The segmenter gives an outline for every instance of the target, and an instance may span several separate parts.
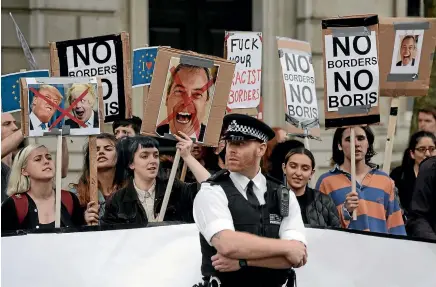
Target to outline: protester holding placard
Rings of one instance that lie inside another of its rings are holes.
[[[7,197],[6,190],[8,183],[10,168],[12,166],[12,162],[14,154],[18,151],[19,146],[23,143],[24,138],[22,130],[19,130],[16,124],[14,117],[9,113],[2,113],[1,118],[1,156],[2,160],[1,162],[2,188],[1,201],[3,202]],[[67,176],[69,159],[68,148],[65,137],[63,138],[62,145],[62,170],[61,168],[62,178],[64,178]]]
[[[334,203],[330,196],[324,194],[317,190],[313,189],[308,186],[308,183],[314,174],[315,170],[315,160],[313,154],[307,149],[303,147],[291,149],[286,156],[282,165],[283,172],[285,175],[287,185],[295,194],[299,203],[303,220],[304,223],[312,226],[335,227],[341,227],[338,212]]]
[[[10,231],[26,229],[42,229],[55,227],[55,193],[53,180],[55,176],[55,164],[48,150],[45,146],[30,145],[19,151],[15,159],[12,167],[8,189],[9,198],[3,202],[1,207],[2,223],[2,231]],[[75,195],[67,191],[62,191],[61,226],[80,226],[86,223],[91,223],[96,215],[97,209],[88,208],[85,212],[80,205],[79,201]]]
[[[116,169],[117,157],[116,140],[114,136],[106,133],[101,134],[96,136],[97,154],[97,161],[98,195],[99,216],[100,220],[104,215],[106,203],[113,193],[122,187],[123,183],[121,178],[116,176]],[[98,204],[95,202],[91,202],[89,189],[90,177],[90,161],[89,146],[87,142],[84,146],[84,158],[82,174],[77,184],[70,184],[71,190],[69,190],[77,195],[81,205],[82,206],[86,206],[90,203],[93,207]]]
[[[12,152],[16,150],[24,138],[22,132],[18,128],[15,120],[13,116],[9,113],[2,113],[1,118],[1,156],[2,160],[1,163],[1,201],[3,202],[7,197],[6,192],[6,188],[8,184],[10,169],[11,164],[12,166]]]
[[[162,178],[158,175],[159,167],[159,144],[155,138],[144,136],[137,136],[124,139],[126,148],[125,155],[128,160],[123,163],[127,163],[128,179],[128,183],[126,187],[121,189],[114,194],[109,204],[106,205],[106,210],[103,219],[103,223],[108,224],[137,224],[146,225],[150,222],[156,222],[165,193],[168,180]],[[188,184],[175,180],[171,197],[165,214],[164,221],[192,221],[192,208],[193,200],[198,190],[198,184],[194,183]],[[180,151],[181,156],[187,165],[192,171],[198,182],[202,182],[208,178],[210,174],[200,163],[193,158],[190,152],[192,145],[192,141],[186,134],[180,133],[181,137],[175,136],[179,141],[176,146]]]
[[[402,161],[402,165],[392,170],[390,176],[394,181],[399,193],[399,197],[402,207],[407,214],[410,208],[410,204],[415,184],[419,169],[420,164],[425,158],[436,155],[436,136],[432,133],[421,131],[411,135],[408,147],[405,151]]]
[[[408,224],[408,230],[411,230],[411,235],[417,237],[436,240],[436,157],[434,156],[423,161],[420,167],[411,204],[411,209],[410,220]]]
[[[260,161],[266,150],[266,142],[275,136],[274,131],[264,123],[248,115],[230,114],[224,117],[224,125],[228,127],[223,137],[226,141],[226,165],[228,169],[220,171],[203,184],[194,202],[194,218],[200,233],[200,242],[202,254],[202,265],[201,269],[205,282],[199,286],[209,286],[217,281],[224,286],[281,286],[288,280],[292,284],[296,278],[288,270],[293,267],[300,267],[306,264],[307,257],[305,231],[298,204],[295,195],[274,179],[267,178],[260,172]]]
[[[356,138],[355,145],[356,183],[357,192],[351,192],[351,155],[350,128],[338,128],[335,132],[332,145],[333,155],[332,159],[335,164],[334,168],[328,172],[320,176],[316,185],[316,189],[326,194],[331,196],[337,207],[340,216],[342,227],[346,228],[376,232],[402,235],[406,235],[402,214],[398,202],[395,197],[395,187],[394,183],[387,174],[377,168],[375,164],[371,163],[371,159],[375,155],[374,146],[374,135],[370,128],[366,127],[355,127]],[[357,209],[357,220],[351,220],[351,214]]]

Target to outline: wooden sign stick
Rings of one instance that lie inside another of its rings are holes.
[[[356,168],[355,145],[355,131],[354,127],[351,127],[350,130],[351,153],[351,188],[352,192],[356,192]],[[353,215],[353,220],[357,220],[357,210],[356,208],[353,212],[352,217]]]
[[[307,150],[310,150],[309,136],[308,138],[307,134],[309,133],[304,133],[307,135],[304,138],[304,145]],[[310,189],[312,186],[310,178],[307,184],[307,185]]]
[[[187,164],[184,162],[182,169],[182,170],[180,178],[181,181],[184,182],[186,177],[187,171]]]
[[[56,161],[56,183],[55,204],[55,228],[60,228],[61,222],[61,203],[62,175],[61,173],[62,169],[62,132],[59,132],[61,133],[57,135],[57,140]]]
[[[397,117],[399,102],[399,97],[393,97],[391,100],[390,114],[389,119],[387,135],[387,139],[385,149],[384,159],[383,166],[383,171],[389,174],[391,165],[393,148],[394,142],[395,133],[397,121]]]
[[[306,149],[310,150],[309,139],[306,135],[304,138],[304,144]]]
[[[98,183],[97,172],[98,174],[97,167],[97,147],[96,143],[97,137],[95,136],[89,136],[88,138],[89,160],[89,168],[90,166],[89,173],[90,171],[89,185],[90,201],[94,201],[94,202],[98,203]],[[92,225],[96,225],[98,224],[94,224]]]
[[[158,222],[162,222],[164,218],[166,211],[169,199],[171,194],[172,188],[175,178],[179,163],[181,155],[180,156],[180,151],[181,150],[177,149],[174,160],[170,175],[165,193],[158,219]]]

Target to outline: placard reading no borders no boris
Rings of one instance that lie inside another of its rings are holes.
[[[285,115],[287,126],[286,131],[295,135],[301,135],[318,139],[320,138],[319,119],[319,113],[317,101],[314,70],[312,64],[311,48],[309,43],[297,40],[281,37],[277,37],[278,53],[282,69],[285,94]]]
[[[378,33],[377,35],[378,16],[354,16],[342,18],[328,19],[322,21],[323,33],[324,70],[325,96],[325,121],[326,128],[342,127],[378,123],[380,119],[379,110],[379,70],[377,49]]]
[[[65,41],[50,44],[50,54],[52,65],[52,76],[73,77],[102,77],[104,109],[105,122],[111,122],[117,119],[131,118],[131,66],[129,37],[127,33],[123,32],[121,34],[111,35]],[[56,61],[58,65],[56,68]]]

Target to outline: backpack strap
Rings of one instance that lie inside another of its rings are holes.
[[[66,208],[70,216],[72,216],[74,207],[74,203],[73,200],[72,195],[69,191],[63,190],[61,190],[61,201],[62,203]]]
[[[12,196],[12,198],[14,201],[16,212],[18,219],[19,224],[21,225],[27,215],[28,211],[28,200],[27,195],[23,194],[16,194]]]
[[[11,197],[14,201],[16,212],[18,219],[19,224],[21,225],[27,215],[28,211],[28,200],[27,195],[23,194],[16,194]],[[65,190],[61,190],[61,201],[62,203],[66,208],[70,216],[72,216],[73,212],[74,204],[72,196],[70,192]]]

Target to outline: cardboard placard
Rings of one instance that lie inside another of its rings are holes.
[[[103,115],[103,89],[101,79],[96,77],[88,78],[48,77],[46,78],[21,78],[20,82],[21,88],[21,104],[22,130],[24,135],[32,137],[39,136],[43,136],[55,129],[61,129],[65,126],[69,126],[70,131],[69,134],[79,136],[100,134],[101,127],[104,120]]]
[[[261,89],[262,45],[262,32],[231,32],[225,31],[225,58],[236,62],[236,66],[229,98],[228,107],[231,109],[247,109],[256,108],[260,105]]]
[[[164,47],[159,47],[152,81],[144,109],[143,123],[140,131],[144,134],[165,137],[169,134],[179,131],[184,131],[188,136],[195,137],[200,145],[217,146],[230,89],[235,68],[235,63],[221,58]]]
[[[381,96],[393,97],[402,96],[425,96],[428,92],[434,52],[436,44],[436,18],[398,18],[380,17],[379,27],[380,71],[380,88]]]
[[[51,76],[74,77],[102,77],[103,88],[104,112],[104,122],[111,122],[118,119],[130,118],[132,115],[131,98],[132,88],[131,65],[131,53],[128,33],[124,32],[118,34],[79,39],[50,43],[50,50],[51,72]]]
[[[315,81],[315,75],[312,63],[311,47],[309,43],[297,40],[281,37],[277,37],[278,53],[282,69],[285,93],[284,94],[284,105],[286,128],[287,132],[294,135],[320,139],[319,115],[319,111],[317,103],[317,99]]]
[[[356,15],[344,17],[334,18],[322,20],[324,75],[324,90],[325,128],[347,127],[380,123],[379,104],[379,76],[378,53],[378,15]]]

